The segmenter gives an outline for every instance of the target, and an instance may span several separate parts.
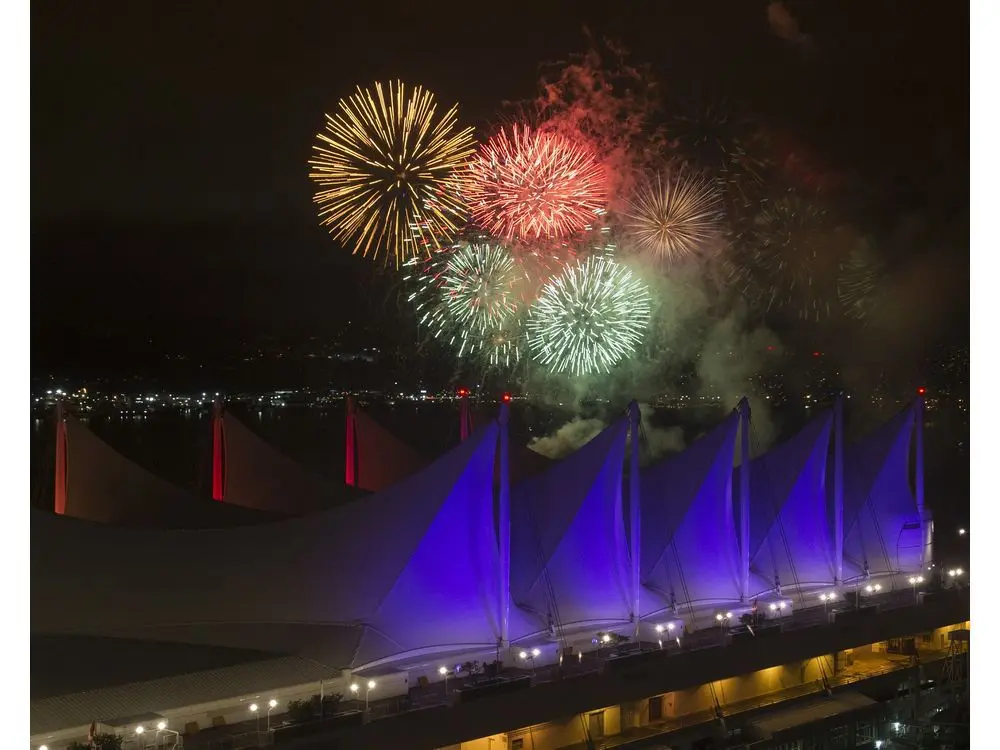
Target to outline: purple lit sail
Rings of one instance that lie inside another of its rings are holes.
[[[866,562],[870,574],[918,571],[921,563],[921,543],[920,520],[909,478],[910,454],[915,409],[911,405],[890,421],[861,440],[846,447],[844,466],[845,488],[845,576],[864,575]]]
[[[535,615],[542,627],[595,622],[627,622],[630,615],[630,597],[628,593],[629,562],[624,533],[622,502],[622,477],[628,418],[622,417],[594,438],[589,443],[542,474],[519,484],[511,489],[511,592],[514,602]],[[512,641],[523,636],[511,630]]]
[[[750,542],[751,570],[757,578],[760,592],[771,590],[777,580],[783,587],[831,584],[835,578],[834,549],[826,489],[826,471],[833,417],[832,412],[827,412],[814,419],[794,437],[750,462],[751,505]],[[734,486],[738,487],[738,476],[742,467],[735,472]]]
[[[726,420],[682,453],[641,472],[642,513],[641,574],[643,585],[661,596],[661,608],[672,603],[734,601],[740,596],[738,548],[732,505],[733,459],[740,415],[734,411]]]

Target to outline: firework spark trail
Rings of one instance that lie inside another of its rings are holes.
[[[681,169],[657,176],[639,188],[629,206],[627,229],[638,248],[646,250],[661,260],[674,261],[699,251],[722,231],[724,216],[722,196],[714,182],[695,173]]]
[[[495,236],[518,240],[566,236],[586,226],[604,206],[606,198],[606,176],[592,149],[561,134],[536,131],[524,126],[514,125],[509,133],[503,129],[484,145],[463,176],[463,187],[475,220],[481,227]]]
[[[314,198],[322,222],[336,239],[365,256],[391,256],[398,267],[408,258],[446,245],[467,212],[454,178],[474,152],[473,128],[457,129],[457,105],[439,117],[435,96],[418,85],[409,92],[402,82],[374,85],[374,90],[358,88],[355,93],[339,102],[336,114],[326,116],[325,132],[318,133],[309,175],[319,186]]]
[[[520,321],[524,306],[519,287],[524,281],[524,273],[506,248],[499,245],[476,242],[460,246],[450,251],[443,252],[428,260],[414,259],[405,264],[413,270],[405,278],[416,283],[417,289],[410,295],[419,316],[419,324],[427,328],[433,337],[451,346],[459,358],[478,357],[493,367],[507,367],[521,361]]]
[[[878,281],[883,271],[882,265],[868,241],[861,240],[841,262],[837,282],[837,293],[846,317],[862,321],[874,307],[874,295]]]
[[[632,353],[641,342],[650,319],[651,301],[649,290],[628,268],[606,257],[594,256],[587,260],[567,267],[562,274],[547,284],[530,310],[527,325],[528,344],[536,360],[556,373],[583,375],[608,371]]]

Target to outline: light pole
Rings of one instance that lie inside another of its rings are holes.
[[[829,603],[836,599],[836,592],[829,592],[829,593],[820,594],[820,598],[823,603],[824,607],[824,614],[826,618],[828,615],[828,609]]]
[[[158,744],[158,736],[161,732],[165,732],[175,735],[175,740],[174,747],[176,747],[179,741],[180,734],[176,731],[167,728],[167,722],[164,720],[160,720],[157,725],[157,746]]]
[[[924,579],[922,575],[908,577],[908,581],[913,589],[913,594],[914,604],[916,604],[918,600],[917,597],[917,586],[922,583],[923,583]]]
[[[366,685],[366,696],[365,709],[367,713],[369,706],[369,693],[376,688],[376,682],[373,680],[369,680]]]
[[[448,691],[448,680],[450,673],[446,666],[441,666],[438,670],[439,675],[441,675],[444,679],[444,692],[447,697]]]
[[[376,688],[376,682],[373,680],[369,680],[366,685],[365,702],[365,711],[367,712],[369,708],[369,693]],[[356,695],[358,694],[360,687],[357,683],[352,683],[349,687],[352,693]]]
[[[529,652],[523,650],[519,653],[519,657],[523,660],[530,660],[531,663],[532,675],[535,675],[535,658],[540,655],[541,651],[536,647]]]
[[[716,613],[716,621],[719,623],[721,631],[724,633],[726,630],[728,624],[732,617],[732,612],[726,612],[725,614],[721,613]]]
[[[145,730],[142,725],[138,725],[135,730],[136,738],[136,742],[138,747],[144,747],[144,744],[142,742],[143,738],[143,734]]]
[[[779,617],[783,617],[784,612],[786,608],[786,602],[783,601],[775,603],[771,603],[769,606],[769,610],[774,614]]]
[[[268,701],[267,722],[267,731],[270,732],[270,716],[272,711],[278,704],[277,700],[272,698]]]
[[[876,583],[877,584],[870,584],[865,587],[865,592],[870,595],[876,594],[880,592],[882,588],[880,584]]]
[[[257,703],[252,703],[249,707],[250,712],[254,714],[256,721],[256,730],[259,734],[259,707]]]

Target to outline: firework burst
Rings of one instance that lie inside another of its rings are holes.
[[[640,187],[630,203],[627,214],[627,230],[636,246],[650,253],[660,260],[674,261],[699,251],[722,231],[724,213],[721,193],[714,182],[688,170],[677,170],[657,176]]]
[[[767,309],[789,309],[801,319],[816,321],[829,317],[836,300],[836,281],[841,261],[844,256],[844,238],[836,230],[823,208],[791,192],[782,198],[768,203],[756,218],[753,227],[744,238],[745,244],[742,260],[731,267],[734,282],[740,285],[745,296]]]
[[[374,84],[374,89],[358,88],[353,95],[340,101],[335,115],[327,115],[325,130],[317,135],[310,176],[319,186],[314,198],[322,222],[336,239],[365,256],[392,258],[398,267],[408,258],[440,247],[452,238],[466,210],[454,183],[454,175],[474,152],[473,129],[458,129],[456,105],[440,116],[433,94],[419,86],[409,91],[403,83],[395,82],[388,85]]]
[[[474,219],[485,230],[498,237],[519,240],[567,236],[591,223],[604,205],[606,198],[606,180],[603,168],[590,148],[561,134],[537,131],[525,126],[514,125],[509,132],[504,128],[485,144],[464,175],[464,192],[469,201]]]
[[[641,342],[651,315],[651,298],[648,288],[626,267],[607,257],[593,256],[585,261],[572,264],[544,287],[529,313],[527,328],[528,343],[532,354],[537,361],[554,372],[575,375],[584,375],[608,371],[632,353]]]
[[[406,264],[412,269],[405,279],[416,283],[416,290],[409,297],[415,304],[420,325],[426,327],[433,337],[451,346],[459,358],[478,358],[492,366],[509,366],[520,361],[521,317],[524,308],[520,288],[524,282],[524,272],[506,248],[497,244],[474,242],[437,254],[426,262],[415,258]]]

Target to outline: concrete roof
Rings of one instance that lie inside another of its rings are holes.
[[[275,689],[316,682],[322,680],[339,676],[329,667],[296,657],[281,657],[257,662],[233,665],[211,670],[176,675],[146,681],[67,694],[32,701],[30,705],[30,732],[32,736],[97,722],[111,724],[119,717],[146,715],[187,706],[193,706],[245,695],[249,696]]]
[[[876,704],[877,702],[859,693],[842,693],[830,698],[816,700],[790,708],[772,713],[753,722],[754,726],[768,738],[776,733]]]

